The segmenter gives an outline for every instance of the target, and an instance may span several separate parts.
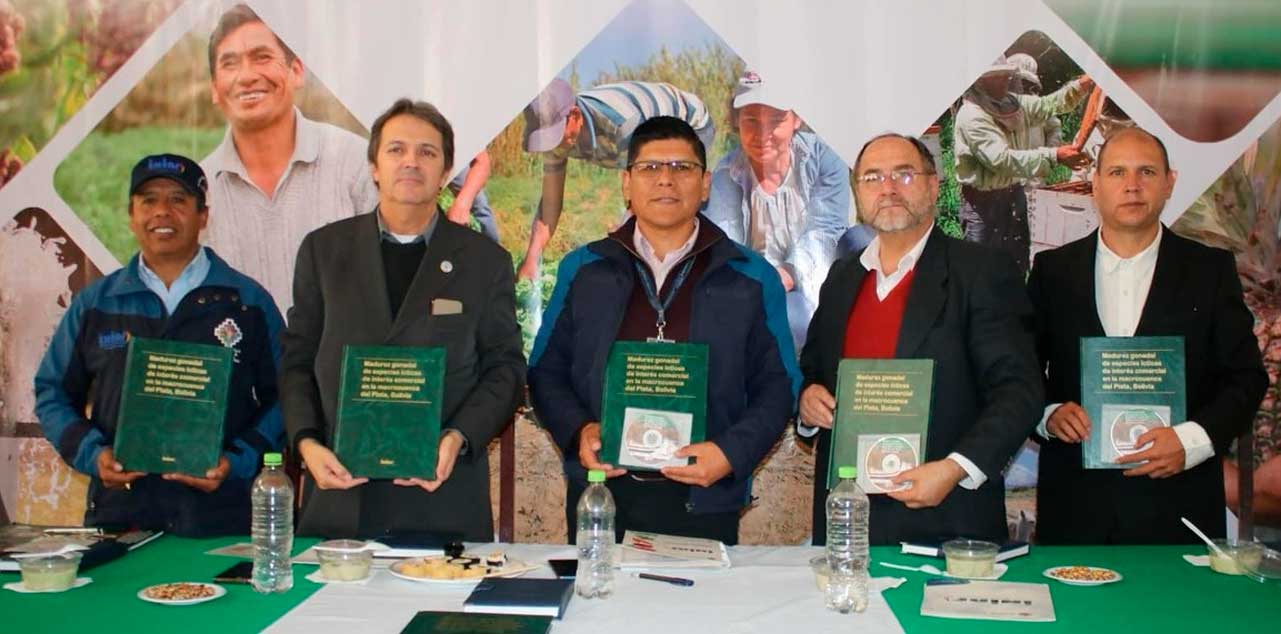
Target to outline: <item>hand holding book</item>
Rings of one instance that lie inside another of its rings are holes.
[[[430,480],[419,478],[393,478],[393,484],[401,486],[418,486],[429,492],[434,492],[450,477],[463,443],[463,436],[456,430],[447,430],[441,437],[438,444],[438,455],[435,478]]]
[[[931,461],[896,475],[891,481],[895,486],[910,481],[911,487],[887,492],[886,495],[903,503],[910,509],[930,508],[938,505],[946,498],[959,482],[966,477],[966,472],[958,463],[950,459]]]
[[[109,447],[103,447],[98,455],[97,462],[98,477],[103,483],[105,487],[110,489],[129,488],[132,482],[144,476],[146,472],[136,471],[125,471],[123,465],[116,460],[113,449]]]
[[[1122,473],[1127,477],[1146,476],[1156,479],[1170,477],[1184,470],[1186,451],[1178,435],[1172,427],[1158,427],[1141,434],[1136,440],[1136,444],[1141,450],[1134,453],[1123,455],[1115,459],[1118,464],[1143,463]]]
[[[682,458],[687,457],[695,459],[691,465],[661,468],[661,473],[668,478],[680,483],[695,486],[708,487],[732,473],[732,467],[724,453],[714,442],[707,441],[684,446],[677,451],[675,455]]]
[[[228,477],[231,467],[227,456],[221,455],[215,468],[207,470],[204,478],[197,477],[179,473],[168,473],[161,476],[166,480],[175,481],[206,493],[211,493],[219,488],[224,480]]]
[[[823,386],[818,384],[813,384],[806,388],[801,396],[799,412],[801,422],[807,426],[831,429],[833,424],[836,405],[835,397]]]
[[[599,422],[588,422],[579,430],[578,455],[580,463],[586,470],[601,470],[605,472],[607,477],[611,478],[626,474],[626,469],[616,468],[612,465],[600,462],[599,453],[602,447],[601,432],[601,426]]]
[[[314,439],[306,438],[299,443],[299,452],[308,471],[315,480],[318,487],[323,490],[334,489],[349,489],[367,482],[368,478],[354,478],[338,459],[335,454],[326,447]]]
[[[1068,401],[1062,404],[1053,411],[1047,421],[1046,429],[1053,437],[1068,443],[1081,443],[1089,437],[1091,429],[1091,422],[1087,413],[1078,403]]]

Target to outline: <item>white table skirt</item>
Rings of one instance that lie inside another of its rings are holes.
[[[614,596],[604,600],[573,597],[563,619],[554,622],[552,633],[671,634],[686,632],[701,634],[733,634],[795,632],[817,633],[830,632],[900,633],[904,632],[880,593],[873,591],[866,613],[844,616],[825,609],[807,561],[823,551],[818,547],[730,547],[731,570],[684,570],[666,573],[696,580],[692,588],[634,578],[630,573],[617,572]],[[471,588],[419,583],[400,579],[381,568],[366,585],[329,584],[284,615],[266,631],[271,633],[346,634],[353,632],[398,634],[418,610],[461,611]],[[508,545],[469,545],[468,551],[484,553],[502,549],[512,558],[532,563],[554,558],[574,558],[577,552],[569,545],[512,544]],[[545,566],[528,576],[552,577],[550,569]]]

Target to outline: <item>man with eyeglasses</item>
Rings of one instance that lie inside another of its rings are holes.
[[[1019,68],[1001,55],[965,93],[955,116],[954,132],[955,174],[961,189],[962,204],[958,214],[967,240],[994,247],[1010,254],[1023,274],[1028,271],[1031,245],[1026,194],[1022,186],[1026,180],[1046,177],[1055,166],[1062,165],[1075,169],[1088,165],[1089,157],[1071,144],[1040,148],[1030,140],[1031,130],[1041,128],[1055,115],[1072,111],[1088,97],[1095,83],[1085,75],[1072,80],[1050,95],[1040,96],[1013,93],[1009,88]]]
[[[703,143],[690,125],[674,117],[654,117],[636,128],[620,179],[634,216],[609,236],[571,252],[560,264],[557,283],[531,354],[529,384],[535,411],[564,454],[568,485],[566,512],[572,540],[577,500],[586,486],[586,469],[603,469],[618,506],[616,529],[620,537],[628,529],[716,539],[729,544],[737,543],[739,515],[749,499],[752,473],[777,440],[793,410],[800,379],[789,329],[783,287],[772,265],[746,247],[729,240],[719,228],[697,212],[711,188]],[[676,343],[707,346],[706,440],[680,447],[675,457],[693,459],[689,466],[663,467],[660,472],[629,472],[600,460],[604,374],[611,349],[616,342],[646,342],[659,347]]]
[[[865,250],[834,262],[823,288],[800,360],[804,377],[798,432],[802,437],[817,437],[813,535],[816,544],[826,543],[824,505],[838,366],[842,358],[933,359],[933,392],[924,463],[893,478],[894,484],[910,484],[910,488],[872,497],[870,539],[874,544],[937,540],[963,536],[1003,542],[1007,537],[1002,470],[1035,425],[1040,411],[1043,391],[1031,335],[1032,309],[1017,270],[1004,253],[945,236],[934,224],[939,183],[931,153],[917,138],[886,133],[865,144],[855,163],[855,197],[860,220],[877,233]]]
[[[730,116],[738,132],[741,146],[724,157],[713,172],[711,193],[706,215],[734,240],[747,245],[776,267],[787,292],[788,313],[795,346],[803,345],[807,327],[818,298],[818,291],[834,258],[837,240],[849,225],[851,203],[847,165],[828,145],[806,128],[798,115],[787,107],[791,99],[764,82],[755,72],[748,71],[737,81]]]

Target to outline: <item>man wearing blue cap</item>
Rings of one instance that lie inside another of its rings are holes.
[[[693,128],[705,147],[711,148],[715,131],[709,111],[699,97],[667,83],[657,82],[626,81],[596,86],[575,95],[569,83],[557,77],[525,109],[524,150],[543,154],[543,185],[538,211],[531,228],[530,242],[518,272],[518,277],[532,280],[536,276],[543,249],[555,231],[563,204],[568,158],[584,160],[610,170],[625,169],[631,135],[644,121],[657,116],[672,116],[683,120]]]
[[[43,433],[69,466],[91,477],[85,524],[159,529],[186,536],[248,533],[250,514],[249,490],[263,453],[280,451],[283,429],[277,398],[276,372],[282,319],[270,296],[257,282],[231,268],[211,250],[199,244],[199,234],[208,222],[206,175],[196,163],[183,156],[164,154],[145,157],[134,167],[130,184],[129,225],[141,250],[127,265],[84,289],[74,298],[51,341],[35,379],[36,411]],[[223,453],[217,465],[200,478],[176,473],[153,474],[131,471],[115,459],[111,444],[117,427],[128,340],[133,336],[226,346],[234,350],[224,430]]]

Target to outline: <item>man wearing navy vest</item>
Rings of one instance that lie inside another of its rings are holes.
[[[531,355],[529,384],[536,413],[565,455],[568,527],[573,540],[576,504],[586,485],[586,469],[605,469],[617,507],[616,529],[620,537],[628,529],[737,542],[739,515],[750,499],[752,472],[776,442],[792,414],[800,379],[788,324],[784,290],[775,269],[759,255],[732,240],[697,211],[711,189],[703,143],[688,122],[672,117],[654,117],[641,124],[633,134],[621,187],[634,217],[608,236],[569,253],[559,265],[557,284]],[[645,341],[653,338],[706,345],[708,349],[706,440],[681,447],[674,455],[693,459],[689,466],[664,467],[661,472],[631,472],[600,461],[602,394],[606,361],[614,341]]]
[[[933,359],[935,370],[924,464],[897,475],[894,484],[910,483],[910,488],[871,497],[870,541],[875,544],[937,540],[963,536],[1004,542],[1007,537],[1002,470],[1039,419],[1043,389],[1031,333],[1032,310],[1017,266],[1007,254],[948,237],[933,223],[939,182],[931,152],[916,138],[889,133],[870,140],[859,153],[854,172],[855,197],[861,221],[877,234],[864,250],[835,262],[822,288],[800,361],[804,378],[798,432],[802,437],[817,437],[813,535],[815,544],[825,543],[825,498],[838,366],[842,358]]]

